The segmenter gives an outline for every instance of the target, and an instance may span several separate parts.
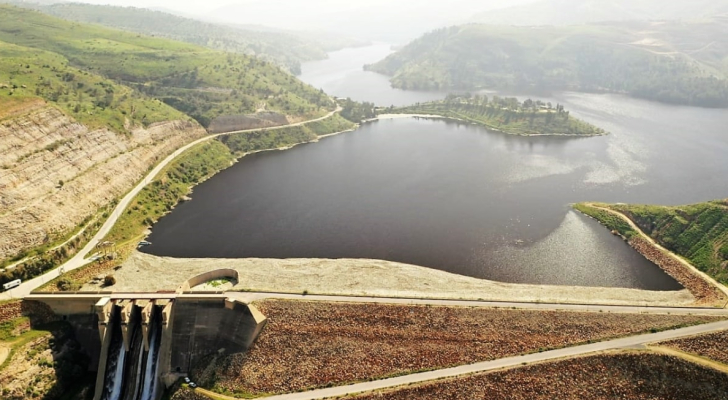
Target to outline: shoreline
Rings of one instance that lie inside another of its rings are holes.
[[[154,292],[162,290],[175,290],[186,280],[209,270],[229,268],[239,272],[239,282],[230,291],[247,292],[251,291],[308,294],[464,300],[500,301],[570,304],[698,307],[695,297],[686,289],[675,291],[650,291],[638,289],[566,286],[503,283],[459,275],[424,267],[380,260],[358,259],[186,259],[155,256],[135,251],[114,274],[118,282],[111,288],[115,291],[137,291]],[[81,291],[98,291],[100,286],[86,283]]]
[[[409,118],[440,119],[461,122],[482,127],[488,130],[513,136],[530,137],[553,137],[588,138],[607,136],[609,134],[578,134],[556,133],[516,133],[493,127],[481,122],[476,122],[453,117],[449,117],[436,114],[382,114],[374,118],[362,121],[366,123],[382,120],[388,120]]]
[[[608,208],[600,207],[592,203],[584,203],[589,207],[610,213],[624,220],[637,232],[637,236],[628,239],[619,233],[622,238],[632,248],[682,285],[694,297],[697,304],[702,304],[724,308],[728,308],[728,289],[711,277],[698,269],[686,260],[675,253],[663,247],[643,231],[628,217],[620,212]],[[582,212],[585,216],[594,219],[607,228],[599,219]]]

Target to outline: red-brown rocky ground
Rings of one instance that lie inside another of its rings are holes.
[[[715,333],[671,341],[663,342],[658,345],[668,347],[684,352],[690,353],[714,360],[724,364],[728,365],[728,330]],[[728,394],[725,396],[728,398]]]
[[[283,393],[347,383],[489,360],[525,353],[691,324],[715,321],[712,317],[663,315],[592,313],[414,306],[288,301],[266,301],[257,305],[268,318],[268,325],[248,353],[234,355],[218,362],[217,366],[201,365],[195,376],[198,382],[222,392],[244,394]]]
[[[353,398],[357,400],[419,400],[423,399],[458,400],[486,399],[491,400],[640,400],[725,400],[728,396],[728,375],[670,356],[642,353],[628,354],[619,354],[594,356],[536,365],[408,387],[387,392],[366,394]]]

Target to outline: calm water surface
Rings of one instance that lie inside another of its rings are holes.
[[[251,156],[194,189],[191,202],[184,203],[155,226],[147,251],[159,255],[182,257],[371,258],[410,263],[476,277],[507,282],[640,288],[656,290],[675,290],[681,286],[595,222],[570,210],[569,203],[590,200],[612,202],[682,204],[727,197],[728,143],[724,131],[728,121],[727,111],[668,106],[616,96],[566,93],[545,100],[562,103],[576,115],[612,132],[611,136],[596,138],[525,138],[490,132],[482,128],[441,121],[407,119],[377,121],[356,131],[283,152],[268,152]],[[384,104],[404,104],[444,97],[443,93],[408,92],[391,89],[386,78],[360,70],[362,65],[388,53],[386,45],[334,53],[330,60],[305,65],[303,79],[335,95]]]

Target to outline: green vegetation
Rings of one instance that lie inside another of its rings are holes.
[[[0,285],[18,279],[25,281],[37,277],[44,273],[57,268],[70,259],[78,251],[83,248],[103,224],[103,219],[90,217],[85,220],[72,232],[42,246],[22,252],[11,259],[4,260],[0,265],[4,269],[0,273]],[[9,267],[11,263],[20,262],[13,267]],[[106,207],[99,214],[105,215]],[[115,206],[115,202],[108,206]]]
[[[352,129],[355,125],[336,114],[331,117],[320,121],[310,123],[300,126],[276,129],[262,130],[246,133],[240,133],[223,136],[217,139],[227,146],[236,159],[247,153],[256,151],[280,148],[286,147],[315,140],[320,136],[344,131]]]
[[[40,98],[59,107],[67,114],[92,129],[107,127],[117,132],[126,132],[125,122],[145,126],[151,123],[185,118],[183,114],[128,87],[114,83],[112,80],[69,66],[69,61],[59,54],[37,49],[0,42],[0,109],[5,108],[12,109],[13,105],[20,106]],[[5,114],[0,111],[0,119]]]
[[[347,98],[348,99],[339,100],[338,102],[342,109],[340,113],[342,117],[350,121],[357,123],[376,117],[375,104],[366,102],[360,103]]]
[[[44,391],[42,398],[52,400],[77,399],[84,390],[93,385],[93,374],[87,372],[90,360],[76,340],[71,326],[65,322],[54,322],[36,327],[30,328],[28,318],[23,317],[0,324],[0,341],[10,346],[11,351],[7,358],[0,366],[0,375],[8,367],[18,360],[18,352],[23,351],[22,356],[23,362],[34,363],[36,368],[40,367],[34,381],[36,385],[28,387],[25,394],[31,397],[40,397],[40,393],[36,393],[36,388]],[[43,354],[48,349],[54,354],[53,361],[49,362]],[[14,393],[9,393],[5,388],[2,394],[3,398],[17,398]],[[17,327],[12,331],[6,331],[6,327]],[[19,364],[13,368],[25,366]],[[46,372],[49,368],[53,371]]]
[[[327,57],[326,51],[316,42],[302,39],[292,34],[280,32],[260,32],[185,18],[162,12],[141,8],[73,3],[61,3],[44,6],[36,5],[29,6],[44,13],[60,18],[77,22],[97,24],[147,35],[167,38],[219,50],[255,56],[275,63],[295,74],[299,74],[301,62],[324,59]],[[28,3],[16,3],[20,6],[28,6]]]
[[[207,127],[215,118],[267,110],[298,119],[321,116],[334,106],[326,94],[305,84],[266,61],[245,55],[229,54],[179,42],[64,21],[30,10],[0,4],[3,22],[0,26],[0,120],[46,102],[57,107],[91,129],[107,128],[119,133],[129,133],[132,128],[164,121],[194,118]],[[129,238],[127,229],[137,232],[136,228],[168,211],[188,192],[190,186],[231,163],[233,154],[219,141],[203,149],[202,157],[180,167],[173,179],[156,183],[158,187],[143,194],[150,197],[138,221],[129,222],[134,229],[121,224],[119,237]],[[0,284],[17,279],[27,280],[58,267],[83,246],[98,226],[98,221],[88,231],[64,245],[75,232],[52,238],[43,246],[25,251],[9,260],[3,260],[0,268],[25,259],[21,264],[0,272]],[[252,145],[245,141],[245,146],[263,149],[315,139],[317,134],[349,129],[351,124],[337,117],[301,128],[297,138],[292,131],[260,134],[260,140]],[[53,150],[64,143],[56,141],[44,150]]]
[[[143,189],[132,202],[105,239],[116,243],[117,247],[133,242],[139,241],[145,228],[151,225],[174,207],[190,190],[194,184],[208,178],[218,171],[228,167],[234,159],[229,149],[219,141],[214,140],[198,145],[185,153],[163,171],[157,179]]]
[[[642,205],[610,205],[609,207],[626,215],[647,234],[664,247],[685,258],[693,265],[722,283],[728,284],[728,201],[715,201],[699,204],[675,207],[669,207]]]
[[[392,76],[392,86],[405,89],[440,90],[455,89],[460,90],[495,89],[537,91],[570,90],[624,93],[637,97],[665,102],[710,107],[728,107],[728,65],[724,60],[728,44],[724,34],[728,19],[716,18],[712,20],[693,23],[668,23],[656,25],[648,23],[555,27],[529,27],[466,25],[442,29],[426,34],[385,59],[366,68]]]
[[[30,319],[27,317],[20,317],[4,322],[0,322],[0,341],[6,342],[12,340],[16,338],[25,331],[28,329],[23,329],[24,326],[30,326]]]
[[[276,128],[221,136],[215,140],[203,143],[189,150],[167,167],[151,184],[144,188],[130,204],[105,239],[116,243],[117,248],[135,244],[142,238],[146,229],[175,207],[191,190],[193,186],[207,179],[219,171],[228,167],[238,158],[249,152],[279,148],[315,140],[320,136],[353,128],[354,125],[335,114],[330,118],[296,127]]]
[[[573,206],[575,209],[585,214],[594,218],[613,232],[618,233],[624,237],[629,239],[638,234],[626,221],[618,216],[607,211],[595,208],[586,203],[580,203]],[[596,203],[595,206],[606,208],[608,205]]]
[[[111,108],[151,120],[150,112],[136,109],[139,98],[149,99],[151,108],[155,102],[155,98],[188,115],[207,127],[218,116],[253,113],[263,108],[283,114],[307,117],[323,115],[332,105],[324,93],[305,84],[266,61],[249,56],[219,52],[189,44],[60,20],[31,10],[0,5],[4,23],[0,27],[0,41],[32,49],[56,54],[56,64],[68,64],[75,79],[81,75],[98,75],[116,83],[121,87],[103,87],[98,91],[104,108]],[[126,109],[115,101],[128,100],[137,97]],[[19,49],[11,48],[3,57],[12,57]],[[75,108],[74,99],[64,98]],[[83,82],[80,92],[86,90],[87,82]],[[14,79],[25,72],[16,70]],[[37,61],[33,67],[21,68],[38,70]],[[157,111],[165,109],[157,101]],[[38,75],[28,78],[39,80]],[[36,95],[33,90],[27,95]],[[59,78],[63,81],[65,72]]]
[[[390,109],[386,111],[393,113],[438,115],[474,123],[510,134],[527,135],[602,135],[607,134],[604,130],[570,116],[569,111],[564,110],[563,106],[557,104],[555,108],[550,104],[545,104],[539,101],[526,100],[522,103],[515,98],[501,98],[496,96],[489,100],[487,96],[477,95],[473,96],[467,95],[461,96],[449,95],[445,100],[419,104],[412,106]]]

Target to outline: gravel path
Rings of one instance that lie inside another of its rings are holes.
[[[329,260],[325,259],[181,259],[158,257],[136,252],[114,273],[118,283],[110,289],[119,292],[155,292],[161,290],[175,290],[187,279],[207,271],[223,268],[230,268],[239,271],[239,283],[231,290],[288,293],[329,294],[388,297],[459,299],[528,302],[653,306],[691,306],[695,299],[687,290],[662,292],[633,289],[507,284],[462,276],[428,268],[385,261],[354,259]],[[92,285],[84,285],[83,291],[97,291],[100,287]]]

